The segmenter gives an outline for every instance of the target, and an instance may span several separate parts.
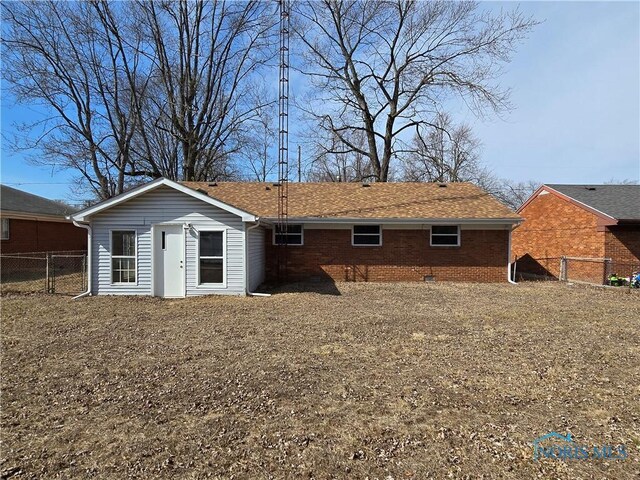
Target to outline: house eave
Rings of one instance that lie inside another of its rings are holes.
[[[524,221],[520,218],[376,218],[354,217],[288,217],[287,222],[292,223],[320,224],[324,223],[341,224],[376,224],[391,225],[396,224],[400,225],[413,224],[448,225],[452,224],[467,225],[515,225]],[[261,220],[271,223],[278,223],[278,217],[262,217]]]
[[[0,210],[0,217],[4,217],[12,219],[28,220],[33,221],[54,222],[67,223],[71,222],[69,216],[59,215],[44,214],[28,212],[23,212],[7,210]]]

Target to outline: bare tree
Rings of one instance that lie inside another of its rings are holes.
[[[516,210],[521,207],[528,198],[540,187],[541,183],[533,180],[516,182],[514,181],[505,179],[498,182],[498,184],[488,191],[496,197],[496,198],[514,210]]]
[[[488,110],[498,112],[508,108],[508,91],[502,90],[495,82],[502,64],[508,61],[516,45],[536,23],[517,11],[492,14],[480,11],[476,2],[397,0],[322,0],[301,2],[296,6],[298,22],[294,24],[300,42],[306,46],[304,72],[312,78],[314,103],[307,110],[320,127],[333,133],[340,141],[336,147],[327,147],[327,153],[358,153],[368,158],[377,181],[388,181],[392,159],[403,151],[406,132],[425,126],[448,96],[457,95],[478,113]],[[367,139],[362,148],[349,140],[354,132],[362,132]]]
[[[126,173],[133,163],[130,146],[135,132],[139,126],[135,103],[137,99],[134,88],[143,89],[149,75],[140,71],[140,35],[130,34],[126,46],[112,34],[113,14],[104,2],[71,4],[63,2],[45,1],[41,2],[6,2],[2,7],[4,22],[3,72],[18,102],[36,104],[50,112],[50,117],[20,126],[24,132],[39,130],[37,138],[28,135],[18,141],[19,147],[29,149],[36,148],[40,154],[34,158],[36,163],[75,169],[92,192],[99,198],[107,198],[125,190],[127,183]]]
[[[150,41],[154,53],[152,57],[164,95],[156,101],[155,110],[160,116],[158,128],[168,128],[179,143],[182,165],[181,178],[188,180],[213,180],[225,170],[216,167],[239,150],[239,129],[244,123],[253,119],[264,105],[256,105],[244,100],[250,98],[251,76],[275,54],[273,35],[274,17],[272,4],[255,0],[240,2],[214,0],[209,2],[180,0],[176,2],[138,1],[149,29]]]
[[[105,0],[86,2],[61,2],[50,0],[39,2],[3,2],[3,72],[17,101],[24,104],[43,106],[48,116],[21,125],[25,136],[16,146],[34,151],[34,162],[75,170],[96,197],[105,198],[121,193],[129,186],[150,177],[164,176],[172,179],[211,180],[237,175],[241,135],[245,125],[259,115],[263,105],[254,103],[256,97],[249,94],[262,70],[275,55],[273,4],[256,0],[240,2],[218,0],[109,2]]]
[[[251,101],[256,107],[255,116],[243,126],[239,142],[241,146],[241,154],[244,159],[243,164],[249,172],[250,178],[264,183],[269,176],[277,172],[277,155],[274,150],[277,145],[277,105],[276,101],[277,95],[266,88],[255,84],[253,94],[255,98]]]
[[[343,152],[339,150],[340,139],[330,132],[324,132],[325,136],[317,136],[314,131],[313,143],[315,154],[307,178],[311,181],[345,182],[367,181],[375,178],[368,157],[357,151],[349,152]],[[366,140],[362,132],[357,132],[349,139],[352,144],[363,146]]]
[[[422,126],[417,131],[413,140],[412,148],[405,156],[403,178],[408,181],[429,182],[449,182],[468,181],[476,183],[480,183],[492,174],[480,163],[480,141],[474,135],[470,127],[466,124],[454,125],[449,114],[437,114],[432,126]]]
[[[606,185],[638,185],[639,181],[635,179],[628,178],[622,179],[611,178],[603,183]]]

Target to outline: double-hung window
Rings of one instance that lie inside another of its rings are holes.
[[[460,227],[456,225],[435,225],[431,227],[431,246],[460,246]]]
[[[224,270],[225,263],[224,254],[224,231],[199,231],[199,284],[223,284],[225,279]]]
[[[380,246],[382,243],[381,225],[354,225],[352,232],[352,246]]]
[[[1,239],[3,240],[7,240],[9,239],[10,231],[9,233],[10,220],[7,218],[2,218],[1,223]]]
[[[136,283],[136,232],[132,230],[115,230],[111,232],[111,256],[112,278],[112,283]]]
[[[274,233],[274,237],[273,241],[274,245],[296,245],[298,246],[303,245],[303,228],[301,224],[288,224],[283,227],[275,224]]]

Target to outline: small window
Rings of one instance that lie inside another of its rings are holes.
[[[378,225],[353,225],[352,244],[355,246],[379,246],[382,244],[381,227]]]
[[[280,226],[276,225],[274,229],[274,245],[303,245],[303,229],[302,225],[298,224],[288,224],[283,228]]]
[[[199,260],[200,284],[224,284],[224,231],[200,231],[199,236]]]
[[[136,235],[135,231],[111,231],[111,238],[112,277],[112,283],[136,283]]]
[[[459,226],[431,226],[431,246],[460,246],[460,231]]]
[[[4,240],[8,240],[10,231],[9,233],[10,220],[6,218],[3,218],[1,222],[1,239]]]

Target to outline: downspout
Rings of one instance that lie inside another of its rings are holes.
[[[73,296],[73,300],[81,298],[87,296],[91,295],[92,279],[92,251],[91,247],[92,243],[92,230],[90,225],[80,224],[73,220],[72,219],[73,224],[77,227],[82,228],[87,230],[87,291],[84,292],[74,297]]]
[[[267,297],[271,297],[271,294],[254,292],[249,291],[249,261],[248,257],[249,243],[249,231],[260,226],[260,220],[258,217],[256,220],[256,224],[246,228],[245,251],[245,291],[248,296]]]
[[[518,284],[511,278],[511,243],[513,227],[511,226],[509,227],[508,244],[507,269],[507,277],[508,283],[516,285]]]

